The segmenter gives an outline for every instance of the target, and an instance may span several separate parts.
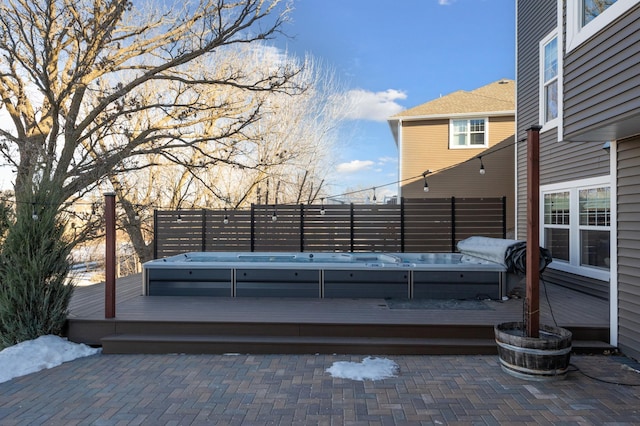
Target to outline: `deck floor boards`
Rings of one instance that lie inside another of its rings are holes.
[[[116,285],[116,320],[138,321],[199,322],[253,322],[258,321],[271,322],[322,323],[399,324],[486,325],[514,321],[523,321],[523,299],[511,299],[504,301],[483,301],[486,309],[391,309],[385,299],[314,299],[258,298],[191,297],[155,296],[142,296],[142,274],[136,274],[118,279]],[[561,327],[582,326],[609,327],[609,305],[608,301],[555,285],[541,283],[540,308],[541,323],[556,324]],[[82,319],[99,320],[104,319],[104,282],[96,285],[77,287],[70,303],[69,319]]]

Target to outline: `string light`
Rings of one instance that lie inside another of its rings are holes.
[[[372,201],[375,203],[377,199],[376,198],[376,187],[373,187],[373,194]]]
[[[277,213],[274,207],[273,215],[272,213],[271,220],[272,222],[276,222],[278,220],[277,215]]]
[[[326,212],[324,204],[324,198],[321,198],[321,205],[320,214],[324,216]]]
[[[432,171],[428,170],[424,172],[423,173],[422,175],[424,179],[424,184],[423,191],[425,192],[429,192],[429,188],[427,180],[427,174],[432,173],[430,172]]]
[[[224,213],[223,224],[225,224],[225,225],[229,223],[229,218],[227,213],[227,209],[225,206],[224,210],[225,214]]]
[[[428,193],[429,189],[427,181],[427,174],[442,172],[459,166],[463,163],[459,163],[433,171],[429,170],[421,174],[378,185],[375,187],[366,188],[328,196],[321,198],[322,204],[320,213],[325,215],[324,202],[325,199],[334,199],[364,192],[370,190],[374,190],[374,202],[376,189],[415,180],[421,176],[424,178],[424,191]],[[484,152],[482,156],[473,157],[465,162],[475,160],[476,158],[480,160],[481,164],[479,171],[480,174],[485,174],[486,170],[484,166],[482,157],[496,153],[504,149],[512,147],[519,143],[526,142],[527,138],[523,138],[493,149],[489,152]],[[86,202],[78,201],[73,203],[75,205],[91,205],[91,214],[96,214],[96,208],[102,204],[99,202]],[[139,208],[165,209],[166,207],[155,205],[138,205]],[[261,187],[256,187],[256,197],[259,205],[262,200]],[[0,196],[0,200],[7,202],[16,202],[15,199],[4,196]],[[37,202],[39,203],[31,203],[32,207],[36,205],[51,205],[48,203]],[[277,213],[275,209],[272,218],[273,222],[277,220]],[[182,215],[178,213],[176,222],[182,222]],[[32,209],[32,216],[38,216],[36,208]],[[140,220],[140,214],[136,212],[135,220]],[[277,199],[277,192],[279,188],[276,187],[276,201]],[[268,192],[267,195],[267,200],[268,202]]]
[[[39,218],[38,214],[37,213],[35,203],[32,203],[32,219],[34,220],[38,220]]]

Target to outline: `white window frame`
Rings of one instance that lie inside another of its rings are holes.
[[[566,51],[569,52],[578,47],[609,25],[631,8],[639,3],[640,0],[618,0],[587,24],[583,27],[581,24],[583,2],[580,0],[567,0],[566,3],[566,35]]]
[[[487,148],[489,145],[489,121],[488,117],[469,116],[471,117],[461,117],[451,118],[449,121],[449,149],[476,149]],[[466,120],[468,125],[471,120],[484,120],[484,144],[480,145],[473,145],[469,144],[470,138],[470,134],[471,134],[469,130],[470,126],[468,126],[467,131],[467,144],[463,145],[456,145],[454,142],[454,121],[461,121]]]
[[[561,122],[563,104],[562,99],[562,94],[563,90],[562,83],[562,40],[556,29],[545,37],[539,43],[539,122],[542,126],[541,133],[551,129],[559,127]],[[546,120],[546,110],[547,106],[546,102],[545,89],[547,85],[544,78],[545,48],[554,38],[557,40],[557,65],[558,69],[555,79],[551,80],[557,82],[557,116],[549,121]]]
[[[601,187],[611,187],[611,177],[607,175],[599,177],[540,186],[540,243],[542,247],[546,247],[545,236],[545,228],[561,228],[566,229],[567,225],[545,225],[544,220],[544,198],[545,194],[561,192],[570,192],[570,198],[569,249],[569,262],[555,259],[549,264],[549,268],[605,281],[609,281],[611,272],[611,266],[609,271],[599,268],[581,265],[580,252],[580,230],[586,227],[579,224],[579,191],[585,189]],[[607,227],[598,227],[601,229],[607,229],[610,233],[610,247],[614,246],[613,232],[614,228],[611,225]],[[614,219],[614,209],[610,206],[611,219],[612,223]],[[610,191],[610,196],[613,198],[614,193]],[[610,200],[611,204],[614,202]]]

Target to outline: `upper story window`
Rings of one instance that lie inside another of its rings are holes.
[[[561,101],[560,96],[560,60],[558,48],[558,37],[555,31],[540,41],[540,87],[539,91],[540,107],[540,122],[543,126],[543,131],[547,129],[558,125]]]
[[[581,18],[581,26],[583,27],[593,20],[595,18],[601,14],[614,3],[618,0],[581,0],[579,5],[582,9]]]
[[[450,140],[449,144],[450,148],[465,148],[486,147],[488,139],[487,132],[487,119],[483,118],[472,118],[468,119],[452,119],[450,122]]]
[[[613,22],[634,6],[640,3],[640,0],[572,0],[566,2],[566,51],[569,52],[583,43],[588,40]]]
[[[558,41],[557,37],[555,37],[544,45],[543,83],[544,89],[544,113],[545,123],[558,117]]]

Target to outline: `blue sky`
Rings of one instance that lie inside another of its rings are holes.
[[[349,94],[361,100],[342,128],[337,168],[332,178],[334,185],[330,189],[331,195],[354,189],[377,187],[397,180],[397,149],[385,118],[396,113],[458,90],[471,90],[503,78],[515,79],[515,2],[511,0],[295,0],[291,20],[284,28],[289,38],[277,40],[276,45],[300,56],[310,54],[332,68]],[[396,185],[378,190],[377,194],[396,194]]]

